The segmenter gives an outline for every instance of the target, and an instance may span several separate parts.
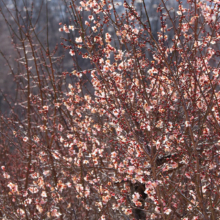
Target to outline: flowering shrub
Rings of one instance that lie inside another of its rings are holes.
[[[141,3],[145,14],[137,12],[135,1],[123,3],[124,12],[120,14],[115,8],[117,4],[113,1],[72,1],[68,8],[72,21],[70,25],[60,23],[59,31],[65,33],[62,44],[73,60],[73,72],[65,71],[60,75],[54,63],[63,61],[53,55],[48,46],[43,50],[42,45],[33,45],[34,29],[30,29],[27,34],[20,32],[21,43],[24,58],[18,60],[24,71],[14,76],[16,80],[21,76],[25,79],[18,89],[20,100],[9,118],[1,117],[3,138],[2,145],[7,159],[1,169],[1,214],[4,219],[182,219],[216,219],[220,215],[219,202],[220,117],[219,112],[220,95],[219,86],[219,56],[218,45],[220,37],[219,32],[219,1],[188,1],[185,6],[178,0],[178,11],[170,7],[170,2],[162,0],[156,9],[161,23],[161,30],[154,37],[145,1]],[[5,146],[13,143],[13,151]]]

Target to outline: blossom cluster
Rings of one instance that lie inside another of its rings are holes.
[[[220,40],[218,19],[219,11],[219,0],[211,3],[200,1],[196,4],[189,0],[185,8],[180,1],[174,20],[172,11],[163,0],[156,10],[160,14],[161,30],[154,37],[147,13],[145,22],[133,3],[124,2],[125,15],[116,14],[115,7],[110,1],[82,1],[78,3],[74,1],[69,7],[76,21],[69,26],[65,25],[58,30],[73,38],[66,38],[62,44],[69,53],[73,61],[73,71],[55,77],[51,62],[51,72],[45,84],[35,80],[31,82],[39,88],[40,94],[33,93],[28,95],[27,119],[20,123],[14,123],[12,135],[22,147],[18,153],[24,162],[18,161],[19,180],[10,171],[10,164],[2,168],[0,176],[6,182],[5,193],[9,194],[11,202],[19,204],[13,206],[16,217],[22,219],[31,218],[33,212],[37,219],[68,219],[73,215],[85,219],[110,219],[112,215],[119,219],[125,218],[148,219],[215,219],[219,214],[219,175],[220,141],[219,126],[220,122],[219,109],[220,98],[219,81],[220,70],[218,65],[219,57],[217,46]],[[113,28],[103,34],[103,30],[109,26]],[[83,65],[79,67],[78,59],[83,60]],[[88,63],[89,68],[83,68]]]

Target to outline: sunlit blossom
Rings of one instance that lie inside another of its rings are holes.
[[[69,52],[71,56],[74,56],[75,54],[74,50],[70,49],[70,50]]]
[[[11,181],[7,186],[9,187],[12,193],[14,193],[18,191],[18,185],[17,184],[13,184]]]
[[[33,194],[38,192],[40,190],[35,186],[31,187],[29,187],[28,189],[32,194],[33,192]]]
[[[75,39],[76,43],[82,43],[82,37],[79,37]]]

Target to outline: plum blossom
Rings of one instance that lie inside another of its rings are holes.
[[[93,15],[89,15],[88,18],[90,21],[94,20],[94,19]]]
[[[105,215],[102,215],[100,219],[101,220],[106,220]]]
[[[93,26],[92,29],[95,33],[96,32],[98,31],[96,26]]]
[[[36,186],[32,186],[28,188],[29,191],[34,194],[35,192],[36,194],[39,190]]]
[[[191,123],[189,121],[185,121],[185,125],[186,127],[190,127]]]
[[[43,197],[47,197],[46,191],[42,191],[41,196]]]
[[[74,31],[74,26],[73,25],[69,25],[69,29],[73,31]]]
[[[82,37],[79,37],[75,39],[76,43],[82,43]]]
[[[3,177],[7,179],[11,178],[10,177],[10,176],[7,172],[3,172]]]
[[[105,36],[105,41],[108,43],[112,42],[111,41],[111,35],[108,33],[106,33]]]
[[[9,187],[12,193],[14,193],[18,191],[18,185],[17,184],[13,184],[11,181],[7,186]]]
[[[29,141],[28,140],[28,137],[24,137],[23,140],[25,142]]]
[[[132,196],[132,200],[135,204],[140,198],[140,194],[137,192],[135,192]]]
[[[25,213],[26,212],[22,209],[17,209],[17,212],[19,216],[23,216]]]
[[[51,212],[51,216],[53,217],[57,217],[61,216],[61,213],[56,210],[58,209],[52,209]]]
[[[74,56],[75,54],[74,50],[70,49],[70,50],[69,52],[71,56]]]
[[[116,158],[117,154],[115,151],[111,153],[111,157],[114,158]]]
[[[163,212],[167,215],[169,215],[171,213],[171,209],[167,209]]]

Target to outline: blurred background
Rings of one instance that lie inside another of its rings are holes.
[[[51,51],[56,48],[56,52],[55,57],[63,57],[62,62],[58,63],[56,68],[57,74],[62,74],[63,71],[71,71],[73,68],[73,62],[71,57],[67,51],[63,49],[62,45],[60,44],[63,40],[60,38],[66,37],[66,33],[59,32],[60,27],[59,23],[65,24],[68,26],[71,22],[69,7],[69,1],[63,0],[33,0],[35,1],[27,0],[0,0],[0,6],[1,10],[0,17],[1,32],[0,33],[0,111],[5,114],[9,113],[10,109],[10,106],[5,99],[11,100],[11,102],[16,102],[17,88],[16,84],[19,84],[19,75],[22,75],[22,69],[17,63],[23,59],[21,50],[23,49],[19,47],[19,26],[23,26],[23,30],[30,28],[30,20],[32,23],[32,27],[34,24],[36,36],[32,40],[34,44],[47,48],[48,45]],[[157,40],[157,32],[160,31],[160,13],[157,13],[157,8],[161,1],[159,0],[144,0],[144,3],[148,11],[153,33]],[[118,14],[124,13],[123,1],[121,0],[113,1]],[[134,3],[136,9],[140,14],[144,14],[143,1],[141,0],[136,0]],[[90,67],[90,63],[85,63],[85,60],[79,58],[79,65],[85,69]],[[169,0],[168,3],[174,10],[174,14],[179,4],[174,0]],[[103,31],[111,33],[114,29],[112,27],[108,27]],[[74,32],[71,32],[69,37],[74,38]],[[17,77],[17,82],[13,75],[14,73]]]

